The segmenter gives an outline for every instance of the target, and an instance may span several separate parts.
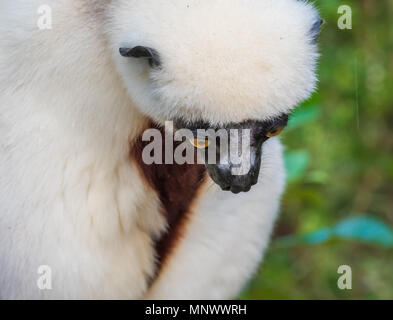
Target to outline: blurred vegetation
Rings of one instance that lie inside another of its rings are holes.
[[[333,0],[316,0],[315,3],[326,22],[322,29],[320,40],[321,59],[319,69],[320,81],[319,88],[315,95],[294,113],[290,126],[282,138],[287,147],[286,162],[289,183],[283,200],[282,213],[275,230],[274,237],[263,264],[255,277],[241,297],[245,299],[393,299],[393,124],[393,13],[393,0],[355,0],[351,1]],[[337,23],[339,16],[337,12],[340,5],[350,5],[353,11],[353,30],[339,30]],[[337,272],[340,265],[352,266],[353,278],[353,290],[343,291],[338,289],[337,282],[340,276]]]

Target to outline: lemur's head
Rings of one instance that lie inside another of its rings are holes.
[[[247,191],[256,183],[260,167],[261,149],[264,141],[280,132],[287,124],[289,114],[293,108],[308,97],[316,85],[315,69],[318,56],[316,41],[321,23],[317,12],[308,2],[293,0],[148,0],[144,1],[130,0],[118,0],[111,15],[112,45],[117,48],[116,57],[117,65],[132,99],[141,111],[159,123],[172,120],[180,126],[194,128],[229,128],[251,129],[252,169],[245,176],[230,176],[231,163],[226,166],[207,166],[211,177],[223,188],[234,192]]]

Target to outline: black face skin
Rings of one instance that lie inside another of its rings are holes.
[[[229,124],[224,127],[212,127],[209,123],[202,121],[196,122],[191,124],[181,120],[174,121],[176,129],[190,129],[196,136],[197,130],[207,130],[211,129],[216,131],[223,129],[228,132],[229,140],[231,144],[230,130],[237,129],[241,137],[243,129],[249,129],[251,133],[250,141],[251,143],[250,147],[251,157],[248,161],[250,161],[250,169],[248,173],[244,175],[233,175],[232,170],[235,166],[230,160],[226,163],[221,163],[218,159],[217,164],[210,164],[206,161],[206,167],[211,178],[216,183],[225,191],[230,191],[236,194],[243,192],[247,192],[257,183],[261,166],[262,148],[264,143],[273,135],[287,126],[289,116],[284,114],[270,120],[262,121],[251,120],[240,123],[235,123]],[[204,149],[206,160],[210,148],[214,147],[219,159],[221,148],[219,139],[216,139],[216,143]]]

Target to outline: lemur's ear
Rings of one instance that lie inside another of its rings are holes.
[[[320,32],[321,27],[325,21],[319,18],[318,18],[316,22],[313,25],[310,32],[312,38],[311,38],[313,43],[316,43],[318,39]]]
[[[136,46],[138,47],[130,48],[120,48],[119,50],[120,54],[124,57],[143,58],[147,58],[151,67],[159,67],[161,64],[160,58],[158,53],[156,50],[146,47],[140,46]]]

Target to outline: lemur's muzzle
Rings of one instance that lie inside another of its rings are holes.
[[[206,164],[208,172],[213,181],[219,185],[223,190],[232,192],[236,194],[243,192],[247,192],[251,190],[252,186],[256,185],[258,181],[261,164],[261,146],[253,147],[251,146],[248,154],[239,156],[235,164],[229,159],[220,160],[224,163],[212,164]]]
[[[206,123],[200,122],[191,124],[178,121],[175,124],[177,128],[186,128],[192,131],[194,136],[192,143],[198,150],[199,155],[204,158],[206,167],[211,179],[225,191],[230,191],[236,194],[250,191],[253,185],[257,184],[261,165],[262,144],[266,139],[260,136],[260,130],[256,127],[260,126],[260,122],[247,121],[243,123],[229,125],[223,128],[212,128]]]

